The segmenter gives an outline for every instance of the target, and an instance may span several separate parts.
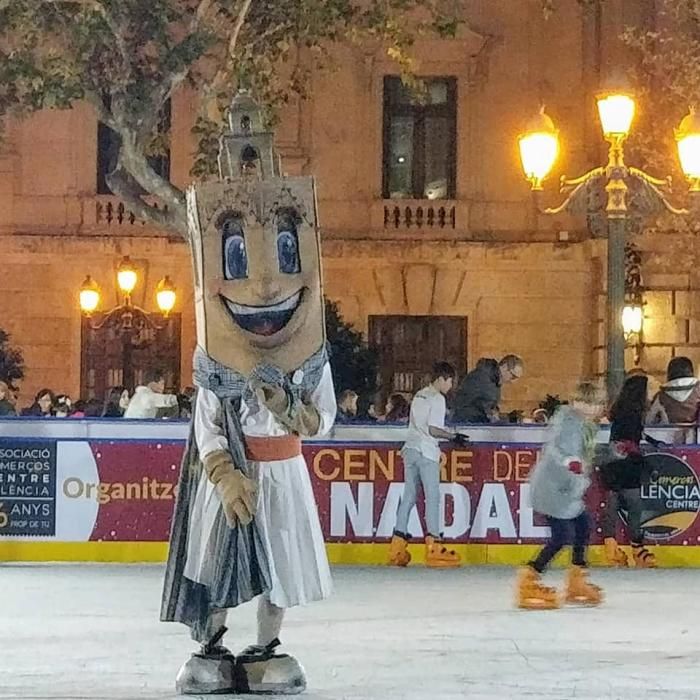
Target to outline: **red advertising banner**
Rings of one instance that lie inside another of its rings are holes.
[[[80,518],[92,518],[91,541],[162,542],[168,539],[183,446],[183,442],[121,441],[90,441],[87,456],[94,460],[89,471],[74,463],[62,464],[60,441],[58,453],[57,511],[59,520],[78,517],[80,503]],[[445,538],[458,543],[507,544],[535,544],[547,536],[547,529],[531,508],[528,475],[539,453],[536,445],[476,445],[465,448],[446,449],[441,456],[441,507]],[[303,450],[312,479],[323,531],[328,542],[386,542],[391,536],[403,484],[403,466],[398,443],[306,443]],[[692,445],[686,449],[676,448],[649,456],[651,479],[643,488],[644,522],[648,536],[662,544],[700,544],[700,527],[697,516],[700,509],[700,449]],[[591,511],[596,519],[606,499],[595,479],[588,496]],[[410,518],[409,529],[412,536],[422,537],[422,503]],[[593,542],[600,542],[600,529],[595,528]]]

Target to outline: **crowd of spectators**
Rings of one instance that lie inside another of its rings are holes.
[[[139,419],[170,418],[190,419],[195,388],[187,387],[177,394],[166,393],[163,373],[157,370],[144,372],[143,383],[136,388],[132,396],[124,386],[115,386],[108,389],[103,399],[92,398],[73,401],[70,396],[44,388],[37,393],[32,404],[18,410],[16,392],[6,382],[0,381],[0,417],[17,416],[40,418],[116,418]],[[503,387],[520,379],[524,373],[524,363],[518,355],[509,354],[500,359],[481,358],[473,370],[466,375],[453,393],[447,416],[452,423],[487,424],[513,422],[512,417],[501,412],[500,404]],[[666,382],[650,395],[645,421],[649,425],[673,424],[696,425],[700,416],[700,379],[696,378],[692,361],[686,357],[675,357],[668,364]],[[382,401],[373,396],[361,396],[353,389],[344,389],[338,396],[337,424],[369,424],[408,425],[412,395],[406,392],[394,392]],[[536,409],[526,422],[547,423],[555,407]],[[645,374],[641,369],[631,372]]]
[[[18,408],[16,394],[7,383],[0,381],[0,417],[17,416],[35,418],[126,418],[130,419],[157,418],[176,418],[189,419],[191,415],[191,402],[195,389],[187,388],[179,394],[165,394],[165,380],[162,372],[158,370],[149,370],[144,373],[143,384],[136,387],[133,396],[124,386],[116,386],[108,389],[103,399],[94,398],[74,400],[66,394],[56,394],[53,390],[46,388],[40,390],[36,395],[32,404],[23,408]]]

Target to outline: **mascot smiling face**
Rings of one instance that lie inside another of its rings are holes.
[[[322,347],[325,341],[319,238],[317,229],[313,179],[305,177],[259,179],[254,173],[233,181],[197,185],[188,192],[188,215],[194,267],[195,299],[198,343],[214,360],[245,375],[261,362],[272,364],[290,373]]]

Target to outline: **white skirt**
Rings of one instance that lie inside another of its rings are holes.
[[[332,593],[332,581],[315,499],[306,463],[302,455],[291,459],[272,462],[251,463],[258,477],[258,499],[255,520],[266,546],[272,581],[269,599],[276,606],[286,608],[302,605],[327,598]],[[199,515],[191,520],[185,576],[200,583],[206,583],[209,576],[206,552],[210,534],[221,505],[218,494],[203,470],[195,498],[194,513]]]
[[[316,503],[306,463],[301,455],[288,460],[257,464],[259,488],[258,507],[255,518],[267,545],[272,577],[272,589],[269,596],[271,602],[278,607],[286,608],[309,603],[327,598],[332,593],[332,581]]]

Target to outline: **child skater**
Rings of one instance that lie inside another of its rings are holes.
[[[589,605],[601,604],[603,596],[600,588],[588,582],[586,572],[586,551],[589,538],[590,522],[583,498],[589,486],[599,420],[605,409],[603,396],[599,387],[591,382],[581,382],[577,388],[572,406],[562,406],[552,420],[547,441],[530,476],[532,509],[545,516],[551,531],[550,537],[538,556],[519,572],[516,597],[518,607],[528,609],[551,609],[559,607],[560,603],[556,590],[541,583],[540,576],[563,547],[573,545],[572,567],[568,573],[564,596],[566,603]]]

